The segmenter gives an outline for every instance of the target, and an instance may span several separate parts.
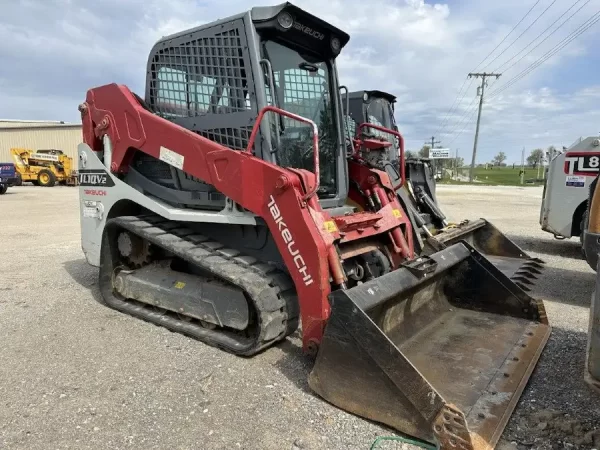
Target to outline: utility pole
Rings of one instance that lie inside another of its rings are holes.
[[[429,139],[431,139],[431,144],[430,148],[432,149],[435,148],[435,144],[437,143],[438,144],[442,142],[440,140],[436,141],[434,136],[433,136]],[[429,141],[426,141],[426,144],[429,145]]]
[[[543,160],[542,175],[542,180],[545,180],[546,166],[546,162],[550,163],[549,162],[551,159],[549,155],[547,158],[547,160]]]
[[[458,162],[459,148],[457,148],[455,154],[454,162],[455,174],[455,178],[458,179]]]
[[[473,175],[475,164],[477,146],[481,115],[484,96],[485,85],[487,85],[486,80],[487,77],[494,77],[499,78],[501,74],[489,73],[484,72],[482,73],[469,73],[469,78],[474,77],[478,78],[480,77],[482,78],[481,89],[478,114],[475,137],[474,142],[471,165],[469,173],[469,181],[472,182],[473,180]]]
[[[438,144],[442,142],[440,140],[436,141],[434,136],[432,136],[431,139],[431,143],[429,155],[430,159],[431,157],[431,150],[435,148],[435,144],[438,143]],[[434,159],[432,159],[432,168],[435,175],[437,172],[437,167],[435,163],[437,161]],[[429,145],[429,143],[427,140],[424,144]]]
[[[524,183],[524,172],[525,154],[525,147],[523,147],[522,152],[521,169],[521,173],[520,180],[522,186]]]

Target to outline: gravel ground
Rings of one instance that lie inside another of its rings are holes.
[[[234,357],[193,340],[111,310],[97,302],[96,269],[87,264],[80,248],[78,197],[76,188],[60,187],[49,189],[24,186],[12,188],[0,200],[0,406],[0,448],[20,449],[191,448],[216,449],[368,449],[378,436],[391,435],[391,431],[335,409],[311,393],[306,382],[311,363],[302,354],[297,336],[251,359]],[[544,297],[553,333],[543,355],[504,434],[499,448],[600,448],[600,399],[582,381],[589,303],[595,275],[580,257],[576,241],[558,241],[538,228],[541,188],[505,188],[438,186],[438,197],[450,220],[485,217],[525,249],[548,263],[534,295]],[[384,443],[382,449],[402,448]]]

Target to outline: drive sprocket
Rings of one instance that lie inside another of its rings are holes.
[[[152,254],[151,244],[147,241],[138,236],[127,231],[122,231],[119,235],[117,240],[119,253],[127,259],[128,263],[137,268],[140,268],[145,265],[150,263]]]

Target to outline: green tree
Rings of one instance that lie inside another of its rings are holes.
[[[500,152],[494,157],[493,162],[493,164],[499,166],[501,166],[507,158],[504,152]]]
[[[424,145],[419,151],[418,153],[419,157],[424,158],[428,158],[429,156],[429,154],[430,146]]]
[[[543,161],[544,157],[544,152],[542,149],[538,148],[539,149],[532,150],[530,154],[527,158],[526,160],[528,165],[529,165],[534,169]]]

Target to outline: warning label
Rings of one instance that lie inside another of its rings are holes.
[[[83,203],[84,203],[83,212],[83,216],[87,218],[94,218],[98,216],[98,206],[101,202],[85,200]]]
[[[569,187],[584,187],[586,178],[585,176],[573,175],[567,175],[566,180],[566,186]]]

